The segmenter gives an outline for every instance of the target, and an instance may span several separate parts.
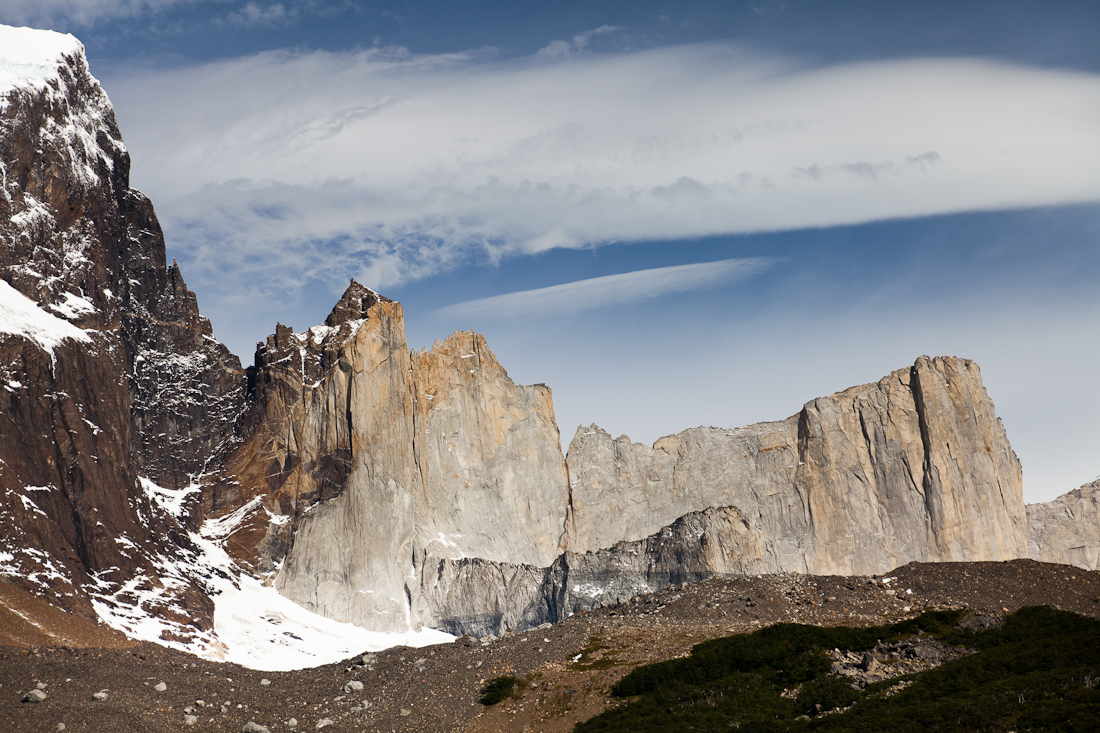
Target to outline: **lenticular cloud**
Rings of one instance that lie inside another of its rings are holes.
[[[472,257],[493,259],[559,247],[586,247],[612,241],[666,239],[859,223],[878,219],[1100,200],[1099,76],[971,59],[902,60],[806,69],[745,55],[729,45],[698,44],[629,53],[501,61],[476,54],[421,56],[375,49],[356,53],[270,53],[181,70],[118,78],[107,82],[134,158],[134,181],[154,198],[172,244],[195,258],[188,271],[225,291],[239,291],[241,276],[285,290],[307,278],[344,282],[349,275],[382,287],[441,272]]]

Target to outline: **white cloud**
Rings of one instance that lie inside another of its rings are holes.
[[[323,0],[284,0],[280,3],[251,0],[242,4],[241,0],[4,0],[0,5],[0,22],[10,24],[26,24],[38,27],[61,25],[67,28],[87,28],[102,22],[153,16],[178,6],[183,6],[187,9],[204,6],[216,12],[227,11],[224,16],[216,16],[213,21],[216,25],[232,25],[250,28],[266,28],[292,26],[305,13],[329,18],[356,6],[351,0],[339,0],[327,2]]]
[[[41,27],[59,23],[79,27],[87,27],[101,21],[130,17],[157,12],[182,3],[195,4],[195,0],[4,0],[0,13],[0,22],[11,24],[25,24]]]
[[[460,262],[617,241],[667,239],[857,223],[873,220],[1100,199],[1100,77],[1084,73],[1036,69],[980,59],[920,59],[801,69],[749,56],[725,45],[697,44],[630,53],[581,55],[559,63],[543,58],[503,62],[476,53],[427,56],[377,49],[351,53],[277,52],[196,67],[115,78],[106,83],[134,158],[134,183],[153,197],[173,247],[193,257],[200,276],[223,292],[238,292],[260,272],[271,290],[284,292],[308,278],[344,284],[349,275],[381,288],[439,272]]]
[[[711,262],[663,267],[592,278],[542,288],[471,300],[442,308],[437,313],[445,318],[491,318],[512,319],[536,316],[558,316],[606,306],[621,305],[682,292],[709,288],[728,283],[762,272],[774,262],[769,258],[742,258]]]
[[[589,44],[592,38],[613,33],[622,30],[620,27],[604,24],[598,28],[575,35],[571,40],[555,40],[537,51],[536,57],[546,59],[563,59],[589,50]]]
[[[249,2],[237,11],[229,13],[226,17],[226,22],[232,25],[237,25],[250,28],[255,27],[283,27],[291,25],[299,19],[299,11],[295,8],[287,8],[281,3],[262,5],[256,2]]]

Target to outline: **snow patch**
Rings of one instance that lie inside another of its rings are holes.
[[[46,306],[70,320],[78,318],[90,313],[94,313],[97,309],[85,298],[67,292],[63,294],[66,300],[62,303],[53,304]]]
[[[167,489],[158,485],[150,479],[143,477],[138,477],[144,493],[167,513],[179,521],[185,514],[185,506],[190,495],[201,492],[201,486],[193,483],[188,486],[178,490]]]
[[[48,515],[38,507],[36,503],[28,497],[24,495],[18,495],[22,502],[25,510],[36,513],[48,518]]]
[[[6,281],[0,280],[0,333],[21,336],[35,343],[53,357],[55,348],[67,339],[82,342],[90,342],[90,337],[81,329],[66,321],[47,312],[17,290]]]
[[[270,523],[277,526],[282,526],[290,522],[292,517],[290,515],[276,514],[266,509]]]
[[[102,621],[133,638],[179,649],[207,659],[230,662],[261,671],[283,671],[313,667],[340,661],[367,651],[376,651],[399,645],[418,647],[452,641],[454,636],[430,629],[392,633],[374,632],[314,614],[279,594],[277,590],[242,572],[214,538],[225,536],[257,506],[255,500],[226,518],[206,521],[200,533],[189,533],[198,554],[184,553],[174,558],[162,557],[153,559],[161,576],[154,582],[141,575],[106,593],[108,582],[92,602]],[[215,605],[213,632],[204,632],[151,614],[151,609],[170,601],[169,592],[185,584],[187,578],[203,581]]]
[[[207,520],[202,524],[201,533],[204,538],[216,540],[223,540],[233,533],[249,516],[261,508],[261,497],[257,496],[238,509],[222,517]]]
[[[72,35],[22,27],[0,26],[0,94],[18,86],[42,86],[47,79],[55,77],[65,55],[83,54],[83,45]]]
[[[453,641],[455,637],[440,631],[427,629],[397,633],[372,632],[350,624],[338,622],[312,613],[282,596],[273,588],[264,586],[256,579],[244,577],[239,588],[221,594],[215,598],[215,631],[227,650],[224,659],[242,666],[265,671],[283,671],[316,666],[342,660],[369,651],[377,651],[399,645],[417,647]]]
[[[13,577],[29,581],[45,588],[53,585],[58,581],[71,585],[72,581],[58,569],[50,555],[43,550],[28,548],[16,548],[13,552],[0,552],[0,575]],[[27,556],[22,562],[17,561],[15,552]]]

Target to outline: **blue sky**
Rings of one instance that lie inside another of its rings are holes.
[[[698,424],[730,427],[794,414],[804,402],[907,366],[920,354],[952,354],[976,360],[1024,468],[1025,499],[1046,500],[1100,475],[1100,386],[1100,43],[1100,4],[1089,2],[831,2],[792,0],[709,2],[457,3],[334,0],[5,0],[0,21],[71,32],[85,43],[92,68],[111,96],[133,161],[132,182],[154,200],[169,246],[219,336],[249,364],[253,346],[280,321],[301,329],[321,322],[351,276],[404,303],[410,347],[421,348],[459,328],[481,331],[515,380],[550,384],[564,441],[588,422],[645,442]]]

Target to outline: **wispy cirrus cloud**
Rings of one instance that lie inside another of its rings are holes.
[[[280,2],[264,4],[252,1],[245,4],[238,10],[228,13],[224,20],[219,20],[219,22],[250,28],[256,27],[263,28],[274,28],[292,25],[299,19],[299,10],[293,6],[289,7]]]
[[[622,30],[620,27],[606,24],[594,29],[577,34],[569,40],[559,39],[551,42],[537,51],[536,58],[561,60],[581,53],[590,51],[590,43],[593,38],[610,35]]]
[[[152,19],[174,10],[190,11],[199,9],[189,24],[224,26],[244,28],[277,28],[291,26],[305,16],[312,15],[324,17],[334,15],[356,7],[352,0],[199,0],[5,0],[0,5],[0,23],[46,27],[62,26],[68,29],[85,29],[104,23],[121,20]]]
[[[176,6],[197,4],[197,0],[4,0],[0,13],[0,22],[16,25],[26,24],[38,27],[47,27],[56,24],[77,27],[88,27],[100,22],[153,14]]]
[[[775,258],[738,258],[718,261],[647,269],[586,279],[547,287],[470,300],[439,309],[436,316],[453,319],[466,318],[522,319],[531,317],[565,315],[602,307],[623,305],[677,293],[705,289],[731,283],[763,272],[775,263]]]
[[[492,261],[558,247],[582,248],[618,241],[675,239],[848,224],[891,218],[1100,200],[1100,75],[1032,68],[984,59],[914,59],[804,68],[721,44],[695,44],[612,54],[581,54],[560,62],[541,57],[501,61],[488,52],[419,56],[394,48],[343,53],[280,51],[182,69],[143,72],[106,80],[134,160],[134,182],[153,197],[172,246],[199,282],[221,292],[238,292],[258,281],[273,293],[286,293],[307,280],[343,285],[350,275],[378,288],[408,282],[472,260]]]

